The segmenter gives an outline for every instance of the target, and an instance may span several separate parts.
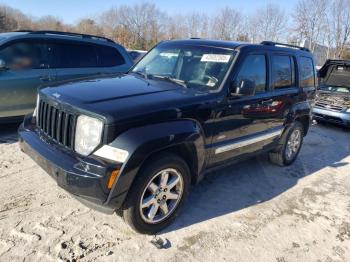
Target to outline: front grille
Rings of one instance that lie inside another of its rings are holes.
[[[42,100],[39,101],[37,116],[38,116],[37,125],[41,130],[44,133],[50,138],[60,144],[72,149],[74,149],[75,128],[76,122],[76,116],[60,109]]]
[[[337,105],[332,104],[326,101],[318,100],[320,101],[316,101],[315,106],[329,110],[335,111],[339,112],[343,110],[343,106]]]

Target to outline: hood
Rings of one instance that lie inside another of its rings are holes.
[[[66,101],[72,101],[84,104],[88,104],[99,103],[107,101],[136,96],[140,96],[154,93],[163,92],[176,89],[177,87],[173,85],[155,85],[145,79],[139,78],[132,75],[115,75],[117,76],[96,79],[96,78],[80,80],[54,86],[50,86],[45,91],[45,93],[50,94],[59,99],[60,98]]]
[[[348,60],[327,60],[323,67],[319,70],[318,75],[320,79],[320,85],[333,86],[339,86],[350,87],[350,61]]]
[[[189,106],[193,106],[197,101],[201,101],[208,91],[203,91],[184,88],[176,84],[160,80],[145,79],[141,77],[130,74],[118,75],[118,76],[95,79],[88,79],[81,81],[73,82],[55,86],[47,87],[41,90],[41,94],[58,103],[67,104],[79,111],[90,112],[101,116],[106,119],[107,124],[111,124],[117,121],[128,121],[132,118],[137,116],[142,117],[148,114],[161,111],[165,114],[167,111],[178,112]]]

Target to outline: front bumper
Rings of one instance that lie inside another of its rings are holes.
[[[323,109],[316,107],[314,107],[313,110],[313,118],[317,120],[321,120],[346,126],[350,126],[350,113],[344,112],[337,112],[329,110]]]
[[[102,160],[90,157],[82,158],[75,153],[55,144],[43,135],[32,122],[32,117],[26,117],[19,129],[19,141],[21,150],[28,155],[56,181],[59,186],[75,196],[80,201],[91,208],[98,210],[105,213],[112,213],[121,206],[124,196],[120,196],[120,201],[116,198],[110,203],[106,202],[111,191],[106,186],[110,175],[113,170],[121,168],[121,164],[112,163],[108,163]]]

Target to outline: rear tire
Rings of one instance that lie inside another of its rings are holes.
[[[146,165],[142,167],[135,180],[132,187],[129,192],[125,201],[122,212],[124,220],[136,231],[143,234],[155,234],[171,224],[178,215],[189,193],[191,177],[189,168],[185,161],[181,158],[174,154],[163,154],[148,160]]]
[[[276,149],[269,153],[269,158],[271,162],[280,166],[287,166],[292,164],[296,159],[299,153],[303,143],[304,131],[303,126],[300,122],[296,121],[290,126],[289,126],[280,139],[279,144]]]

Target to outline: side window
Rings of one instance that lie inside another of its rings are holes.
[[[255,83],[255,92],[262,92],[266,91],[266,59],[265,55],[248,55],[245,59],[241,68],[237,76],[235,81],[237,86],[238,86],[242,83],[240,82],[247,80],[251,81]]]
[[[97,58],[94,46],[85,44],[67,43],[58,43],[54,44],[53,51],[53,61],[52,68],[82,68],[97,67]]]
[[[294,60],[292,57],[285,55],[273,55],[272,58],[272,85],[274,89],[278,89],[287,88],[291,87],[295,85],[295,67]]]
[[[116,48],[111,47],[107,46],[98,46],[96,47],[98,59],[98,66],[101,67],[111,67],[120,65],[125,64],[125,61],[123,57]]]
[[[302,88],[309,87],[314,87],[315,85],[315,72],[313,62],[311,58],[304,57],[300,57],[299,62],[300,60],[300,87],[304,87]]]
[[[0,50],[0,59],[4,60],[6,66],[10,68],[10,70],[18,70],[39,69],[43,69],[48,67],[48,52],[47,47],[44,43],[33,41],[23,41],[17,42],[6,47]]]

